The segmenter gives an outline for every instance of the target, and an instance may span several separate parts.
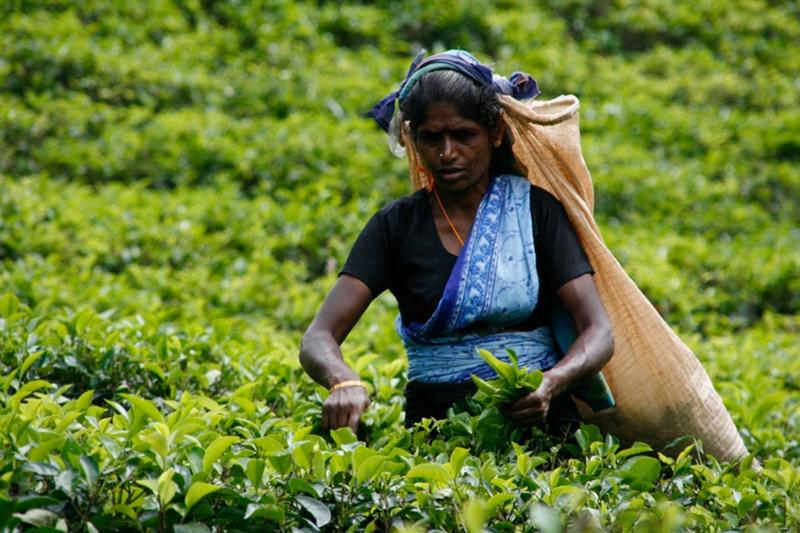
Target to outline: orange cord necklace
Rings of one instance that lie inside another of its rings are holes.
[[[433,192],[440,208],[445,218],[454,234],[463,248],[464,242],[454,224],[450,218],[444,206],[436,188],[432,181],[431,183]]]

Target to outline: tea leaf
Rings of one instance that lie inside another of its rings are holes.
[[[230,436],[219,436],[207,447],[203,456],[202,467],[204,472],[209,472],[213,466],[214,463],[227,451],[229,447],[240,440],[238,437]]]
[[[185,499],[185,505],[187,510],[191,509],[199,500],[208,495],[218,491],[221,487],[204,482],[196,481],[191,485],[186,494]]]
[[[295,495],[295,500],[305,509],[311,514],[314,519],[315,524],[317,528],[321,528],[330,523],[331,517],[330,511],[326,505],[318,500],[304,495]]]
[[[433,482],[444,483],[449,481],[452,477],[450,471],[443,465],[431,462],[419,464],[414,466],[407,472],[405,477],[410,480],[415,479],[422,479]]]
[[[131,394],[121,393],[119,396],[125,399],[133,406],[145,414],[153,420],[160,422],[164,422],[164,418],[163,416],[152,402],[146,399]]]

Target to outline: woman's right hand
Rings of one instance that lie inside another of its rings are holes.
[[[368,286],[360,280],[343,273],[337,280],[305,334],[301,344],[300,361],[304,369],[317,383],[328,388],[344,381],[359,380],[359,376],[345,362],[340,350],[340,345],[366,309],[372,300],[372,294]],[[326,429],[335,429],[346,426],[357,432],[361,415],[370,403],[366,390],[360,386],[341,387],[332,392],[323,404],[322,417],[322,426]]]
[[[361,416],[368,406],[370,402],[366,389],[360,386],[351,386],[338,389],[332,392],[324,402],[322,412],[322,426],[326,429],[336,429],[347,426],[355,433],[357,432]]]

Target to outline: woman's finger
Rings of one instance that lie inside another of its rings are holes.
[[[357,410],[352,410],[350,414],[348,419],[347,424],[355,434],[358,430],[359,425],[361,412]]]
[[[534,392],[529,394],[513,403],[509,407],[509,412],[516,412],[528,409],[544,409],[544,399]]]
[[[330,395],[323,405],[323,427],[330,429],[336,429],[341,427],[348,426],[357,431],[359,421],[362,413],[370,403],[368,398],[362,389],[354,388],[345,388]],[[327,420],[328,426],[324,425]]]
[[[528,408],[514,411],[509,413],[509,417],[516,420],[531,419],[543,419],[546,415],[546,411],[538,407],[531,407],[533,408]]]
[[[323,404],[322,415],[322,425],[323,429],[330,429],[330,420],[329,407],[325,404]]]

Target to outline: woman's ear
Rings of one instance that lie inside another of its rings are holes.
[[[492,143],[495,148],[499,147],[502,142],[506,128],[506,124],[504,120],[502,110],[496,126],[492,136]]]

